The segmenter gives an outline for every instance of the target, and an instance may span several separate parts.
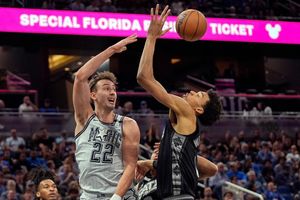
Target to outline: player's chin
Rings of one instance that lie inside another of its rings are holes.
[[[50,194],[47,199],[50,200],[58,200],[58,196],[55,194]]]
[[[106,106],[109,108],[113,110],[114,109],[115,109],[116,104],[114,103],[110,103]]]

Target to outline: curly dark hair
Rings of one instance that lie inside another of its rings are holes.
[[[104,71],[102,72],[98,72],[94,74],[91,78],[89,82],[89,85],[90,91],[95,91],[96,89],[95,85],[96,87],[97,82],[104,79],[112,81],[116,86],[117,84],[117,80],[116,76],[112,73],[108,71]]]
[[[220,116],[222,109],[222,105],[220,100],[219,97],[216,92],[211,89],[207,91],[207,93],[209,97],[209,101],[205,104],[203,108],[204,110],[203,114],[199,115],[198,118],[202,125],[206,126],[210,126],[211,125],[220,118]]]
[[[31,181],[36,185],[34,186],[38,187],[40,183],[41,182],[44,180],[49,179],[55,182],[55,174],[48,170],[44,168],[38,167],[37,168],[33,168],[29,173],[27,179],[29,180],[27,181]]]

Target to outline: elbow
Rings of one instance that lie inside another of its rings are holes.
[[[138,73],[136,77],[138,84],[143,85],[143,83],[144,83],[146,79],[145,78],[142,74]]]
[[[87,80],[83,74],[79,72],[76,72],[74,75],[74,81],[79,82],[86,81]]]

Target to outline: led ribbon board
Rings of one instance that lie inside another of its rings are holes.
[[[10,8],[0,8],[0,32],[28,33],[45,34],[79,35],[98,36],[124,37],[137,32],[139,37],[146,37],[147,32],[150,22],[150,15],[114,13],[91,12],[71,11],[50,10],[32,9]],[[257,20],[230,19],[220,18],[207,18],[208,26],[207,31],[202,40],[215,41],[249,42],[262,43],[300,44],[300,22],[292,22]],[[175,30],[176,16],[170,16],[164,26],[173,28],[162,38],[169,39],[180,39]]]

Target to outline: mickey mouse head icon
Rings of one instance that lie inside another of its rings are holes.
[[[273,39],[277,39],[279,36],[279,34],[281,30],[281,26],[278,24],[277,23],[274,27],[270,24],[266,24],[265,28],[266,30],[267,32],[268,30],[269,36]]]

